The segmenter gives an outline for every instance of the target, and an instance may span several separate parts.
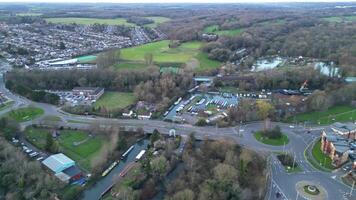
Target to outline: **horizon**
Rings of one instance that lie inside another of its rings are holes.
[[[309,0],[311,1],[303,0],[252,0],[247,2],[243,0],[225,0],[216,2],[216,0],[185,0],[138,0],[140,1],[134,0],[104,0],[100,1],[96,0],[56,0],[49,2],[45,0],[11,0],[13,1],[5,0],[0,0],[0,3],[16,4],[23,3],[41,3],[52,4],[63,3],[67,4],[76,3],[101,4],[243,4],[266,3],[356,3],[356,0]]]

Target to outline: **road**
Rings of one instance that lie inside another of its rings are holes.
[[[63,121],[63,126],[68,126],[86,129],[91,127],[90,123],[98,123],[104,126],[114,124],[128,128],[141,128],[146,132],[151,132],[155,129],[164,134],[168,134],[170,129],[175,129],[177,135],[187,135],[193,132],[198,139],[227,139],[235,141],[242,146],[258,151],[266,153],[287,151],[296,156],[296,160],[303,170],[302,172],[287,174],[283,167],[273,154],[271,162],[271,181],[270,190],[266,199],[305,199],[302,197],[298,196],[294,185],[301,180],[311,180],[320,184],[326,189],[328,199],[333,200],[339,199],[346,200],[356,199],[354,191],[351,197],[345,194],[350,193],[350,188],[342,183],[338,177],[335,178],[335,174],[317,171],[312,167],[304,157],[303,153],[307,146],[314,140],[320,136],[320,130],[324,127],[317,127],[311,133],[307,133],[307,129],[301,126],[292,128],[289,124],[277,123],[272,123],[272,125],[279,125],[284,133],[288,135],[290,142],[284,146],[272,146],[263,144],[255,140],[253,133],[262,127],[262,122],[247,124],[242,127],[238,127],[218,128],[209,126],[205,127],[198,127],[187,124],[177,124],[156,120],[119,119],[110,119],[106,118],[74,115],[63,112],[58,108],[52,105],[41,103],[33,102],[10,92],[5,87],[2,80],[0,80],[0,91],[15,101],[11,107],[0,111],[0,115],[17,108],[32,105],[43,109],[46,115],[51,115],[60,117]],[[22,128],[34,123],[39,123],[41,118],[27,122],[21,124]],[[282,193],[282,197],[278,198],[274,195],[278,192]]]

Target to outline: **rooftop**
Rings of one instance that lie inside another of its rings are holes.
[[[44,165],[54,172],[57,173],[61,172],[66,169],[76,164],[75,163],[75,162],[63,154],[61,153],[57,154],[55,154],[50,156],[42,162]]]

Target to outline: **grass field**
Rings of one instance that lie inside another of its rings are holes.
[[[257,141],[261,142],[265,144],[276,146],[281,146],[289,143],[289,140],[287,136],[288,135],[282,134],[282,137],[278,139],[272,139],[265,137],[262,136],[261,132],[256,132],[254,135]]]
[[[312,153],[312,154],[315,160],[323,167],[324,167],[328,169],[334,169],[334,168],[331,163],[333,163],[332,162],[331,158],[324,154],[321,150],[321,144],[320,140],[313,146]]]
[[[356,21],[356,15],[352,16],[347,16],[343,17],[337,16],[322,18],[324,20],[331,22],[338,22],[336,23],[345,22],[349,22]]]
[[[87,170],[91,171],[91,161],[99,152],[101,148],[106,142],[102,137],[98,136],[94,137],[90,137],[86,132],[80,131],[65,130],[61,132],[61,134],[58,140],[61,150],[68,156],[79,163],[79,165]],[[74,144],[78,142],[84,142],[77,145]]]
[[[129,63],[135,62],[142,63],[144,62],[144,57],[146,53],[152,53],[154,62],[158,65],[161,63],[174,63],[175,65],[178,63],[186,63],[194,59],[197,60],[198,66],[194,66],[196,71],[202,71],[211,68],[215,68],[219,66],[221,62],[210,60],[206,54],[200,51],[202,43],[197,41],[189,42],[181,44],[178,48],[168,48],[169,42],[167,39],[162,41],[156,42],[134,47],[123,49],[121,51],[121,59]],[[127,68],[132,66],[136,68],[143,68],[144,66],[140,65],[134,66],[130,64],[123,64],[119,64],[116,68]]]
[[[335,122],[344,122],[351,121],[356,119],[356,108],[354,108],[350,106],[335,106],[330,108],[326,111],[318,112],[311,112],[297,115],[288,119],[288,122],[303,122],[307,121],[314,124],[319,124],[319,122],[324,125],[327,124],[331,124]]]
[[[89,171],[91,170],[91,160],[97,155],[101,148],[106,142],[102,137],[98,136],[94,137],[90,137],[86,132],[83,131],[65,130],[60,131],[60,135],[57,140],[61,151],[69,157],[77,162],[83,168]],[[51,134],[50,129],[36,128],[30,127],[25,130],[27,140],[40,149],[44,149],[46,144],[46,140],[47,134]]]
[[[8,108],[16,102],[13,101],[9,101],[0,105],[0,111]]]
[[[133,94],[134,93],[115,92],[105,92],[104,94],[94,105],[96,108],[101,107],[105,107],[110,110],[117,109],[125,108],[126,107],[133,104],[135,102],[135,98]]]
[[[240,28],[228,30],[220,30],[218,25],[210,25],[212,26],[205,27],[203,31],[203,32],[208,33],[212,33],[216,34],[220,36],[236,36],[242,33],[245,30],[242,28]]]
[[[91,55],[87,55],[89,56],[83,56],[75,58],[79,61],[77,62],[84,63],[90,63],[95,62],[95,61],[97,57],[98,56]]]
[[[8,113],[9,117],[19,122],[23,122],[32,120],[40,116],[44,113],[43,109],[34,107],[27,107],[25,108],[20,108],[16,110],[11,111]]]
[[[158,25],[165,22],[170,21],[170,18],[165,17],[161,17],[157,16],[159,17],[155,16],[157,17],[146,17],[144,18],[150,19],[154,21],[154,23],[145,25],[148,27],[152,27],[153,28],[158,26],[156,25]]]
[[[148,66],[142,62],[121,62],[119,63],[114,66],[116,68],[114,69],[121,70],[129,70],[127,69],[133,70],[142,69]]]
[[[88,25],[97,23],[99,24],[114,25],[118,25],[135,26],[135,24],[127,22],[126,19],[122,18],[108,19],[90,18],[46,18],[45,20],[48,22],[54,23],[69,24],[75,23],[77,24]]]

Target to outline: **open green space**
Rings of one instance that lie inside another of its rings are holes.
[[[203,32],[208,33],[212,33],[216,34],[220,36],[236,36],[242,33],[244,30],[243,28],[239,28],[227,30],[220,30],[220,29],[219,25],[210,25],[212,26],[208,26],[204,28]]]
[[[32,107],[26,107],[24,108],[20,108],[16,110],[11,110],[13,111],[8,112],[8,116],[13,119],[17,121],[18,122],[23,122],[32,120],[40,116],[44,113],[44,110],[40,108]]]
[[[92,18],[46,18],[45,20],[48,22],[52,23],[69,24],[75,23],[78,24],[86,25],[97,24],[116,25],[135,26],[135,24],[127,22],[127,20],[123,18],[108,19]]]
[[[58,142],[61,153],[62,152],[72,159],[76,161],[81,167],[89,171],[91,170],[91,161],[99,152],[101,148],[106,142],[104,138],[99,136],[94,137],[83,131],[75,130],[63,130],[59,131],[60,135],[56,141]],[[51,134],[51,130],[49,129],[29,127],[25,131],[25,133],[27,140],[40,149],[44,149],[46,144],[46,140],[47,134]]]
[[[134,70],[143,69],[147,67],[147,65],[142,62],[121,62],[119,63],[114,66],[116,68],[114,69],[121,70]]]
[[[264,25],[281,25],[286,23],[286,20],[284,19],[278,19],[276,20],[270,20],[259,23],[259,24]]]
[[[158,65],[161,63],[165,63],[165,65],[169,65],[169,63],[176,65],[179,63],[186,63],[194,60],[198,62],[194,68],[197,71],[201,71],[205,70],[209,68],[215,68],[219,66],[221,62],[210,60],[206,54],[200,51],[200,49],[202,42],[195,41],[191,42],[187,42],[182,44],[176,48],[169,48],[169,40],[164,40],[162,41],[156,42],[134,47],[123,49],[121,51],[121,57],[124,61],[116,66],[116,67],[120,69],[132,67],[137,68],[144,68],[144,58],[146,53],[152,53],[154,63]],[[142,63],[141,65],[137,65],[137,63]]]
[[[91,168],[91,161],[99,152],[101,148],[105,142],[104,138],[99,136],[91,137],[87,133],[82,131],[64,130],[61,134],[58,140],[59,141],[60,149],[68,156],[78,162],[80,166],[88,170],[92,169]]]
[[[327,21],[330,22],[334,22],[338,23],[343,22],[349,22],[356,21],[356,15],[352,15],[354,16],[335,16],[322,18],[322,19]]]
[[[9,102],[2,103],[0,106],[0,111],[8,108],[12,106],[10,105],[12,105],[16,102],[12,101],[7,101]]]
[[[254,136],[256,139],[256,140],[265,144],[276,146],[280,146],[285,145],[289,143],[289,140],[287,136],[288,135],[282,134],[282,137],[275,139],[270,138],[263,136],[261,132],[256,132],[254,135]]]
[[[154,23],[145,25],[148,27],[152,27],[152,28],[156,27],[160,24],[165,22],[170,21],[170,18],[158,16],[155,16],[151,17],[144,17],[146,18],[154,21]]]
[[[326,111],[314,112],[310,112],[302,114],[299,114],[295,116],[288,119],[288,122],[308,122],[314,124],[319,124],[319,123],[324,125],[329,124],[331,124],[335,122],[344,122],[351,121],[356,119],[356,109],[351,106],[333,106]]]
[[[312,155],[314,159],[318,162],[320,166],[331,170],[335,168],[332,165],[332,161],[330,157],[325,154],[321,151],[321,142],[319,139],[319,141],[315,143],[312,149]]]
[[[103,96],[101,96],[97,102],[96,101],[94,105],[96,108],[100,107],[104,107],[109,110],[117,109],[121,109],[131,105],[135,102],[135,98],[133,94],[134,93],[115,92],[105,92]]]

